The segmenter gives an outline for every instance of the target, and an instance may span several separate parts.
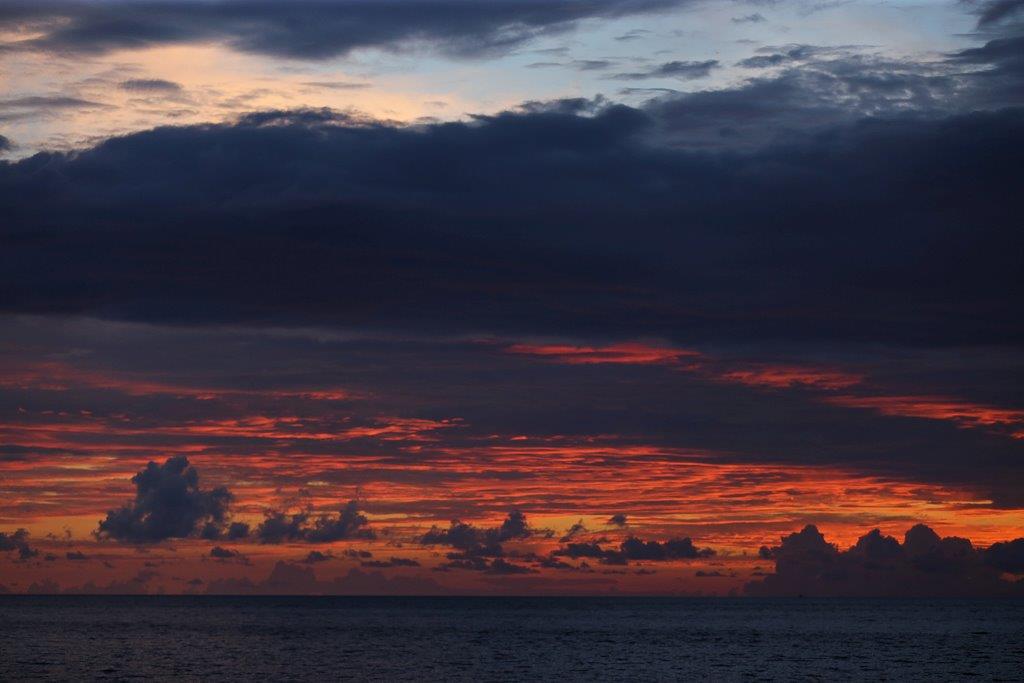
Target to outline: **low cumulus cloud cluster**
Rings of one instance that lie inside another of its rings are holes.
[[[604,564],[615,565],[626,565],[630,560],[651,561],[686,560],[713,557],[717,552],[710,548],[697,548],[690,537],[670,539],[663,542],[652,540],[646,540],[633,536],[629,536],[619,544],[618,548],[605,548],[598,542],[567,543],[564,548],[555,552],[554,555],[577,559],[584,558],[595,559]]]
[[[503,542],[528,539],[537,532],[530,527],[525,514],[519,511],[511,511],[498,527],[488,528],[480,528],[454,519],[448,528],[433,527],[419,539],[421,544],[429,546],[438,545],[451,547],[457,551],[446,554],[449,562],[440,568],[444,569],[464,569],[497,573],[512,573],[529,571],[527,568],[512,564],[501,558],[505,553]]]
[[[108,511],[106,518],[100,521],[96,534],[98,538],[134,543],[152,543],[174,538],[200,537],[210,539],[225,537],[235,538],[247,534],[247,527],[243,524],[230,524],[228,517],[233,496],[224,486],[204,491],[199,484],[199,474],[185,456],[173,456],[161,465],[151,461],[130,480],[136,489],[135,499],[119,508]]]
[[[16,551],[19,559],[23,560],[27,560],[38,556],[38,550],[32,548],[28,542],[29,532],[23,528],[10,532],[0,532],[0,552],[7,552]]]
[[[940,536],[924,524],[918,524],[907,531],[902,542],[876,529],[861,537],[854,546],[844,551],[829,543],[814,525],[809,525],[802,530],[782,538],[779,547],[761,547],[760,556],[775,560],[776,570],[774,574],[746,585],[746,593],[757,596],[957,596],[1024,595],[1024,582],[1004,580],[1004,573],[1024,573],[1024,539],[995,544],[987,549],[978,549],[966,538]]]
[[[359,539],[369,540],[375,538],[375,532],[368,527],[368,519],[359,512],[357,500],[350,500],[336,515],[326,514],[319,515],[306,511],[290,514],[278,511],[270,512],[254,532],[256,539],[262,543],[306,542],[313,543],[329,543],[342,540]]]
[[[169,539],[198,538],[209,540],[242,540],[251,537],[262,543],[273,544],[292,542],[325,543],[353,539],[374,539],[376,534],[368,527],[368,520],[358,509],[358,501],[351,500],[336,514],[316,514],[310,511],[303,511],[292,514],[280,511],[270,511],[256,528],[251,530],[247,523],[230,521],[230,506],[235,497],[225,486],[206,490],[200,487],[198,470],[183,456],[173,456],[161,465],[152,461],[130,481],[136,486],[135,500],[108,512],[105,519],[101,520],[95,534],[100,539],[110,539],[130,543],[153,543]],[[226,558],[231,555],[213,553],[214,557]],[[215,550],[220,553],[230,552],[218,546]]]

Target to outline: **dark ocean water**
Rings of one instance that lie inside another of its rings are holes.
[[[77,680],[99,678],[323,680],[530,680],[535,679],[704,680],[1024,680],[1024,603],[1017,601],[784,600],[641,598],[363,598],[71,597],[0,596],[0,679],[52,678]]]

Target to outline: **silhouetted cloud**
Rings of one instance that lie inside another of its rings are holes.
[[[1024,574],[1024,538],[1019,538],[1011,541],[995,543],[985,551],[985,562],[999,571],[1017,574]]]
[[[312,564],[324,562],[334,559],[333,555],[329,553],[324,553],[314,550],[308,553],[305,558],[299,561],[306,564]]]
[[[483,529],[456,520],[452,521],[448,529],[433,527],[419,539],[423,545],[446,545],[462,551],[464,555],[452,559],[461,560],[484,557],[497,557],[505,554],[501,543],[512,540],[529,538],[533,533],[524,514],[519,511],[511,511],[498,528]]]
[[[29,533],[26,529],[20,528],[13,532],[0,532],[0,552],[4,552],[17,551],[20,560],[27,560],[38,556],[39,552],[31,547],[28,542]]]
[[[371,539],[375,537],[373,530],[368,528],[368,519],[358,511],[358,501],[352,500],[345,505],[335,517],[329,514],[315,515],[307,511],[292,514],[276,511],[268,513],[263,522],[256,528],[254,535],[261,543],[278,543],[294,541],[303,541],[313,543],[329,543],[341,540],[354,539]]]
[[[664,542],[652,541],[644,541],[636,537],[630,536],[620,544],[620,551],[627,559],[646,560],[694,559],[700,557],[709,557],[715,555],[715,550],[708,548],[696,548],[689,537],[668,540]]]
[[[761,556],[774,558],[776,566],[775,574],[747,584],[745,590],[752,595],[862,596],[976,596],[1021,594],[1024,584],[1001,580],[1000,573],[1013,566],[1013,544],[996,544],[988,551],[977,550],[968,539],[953,537],[940,538],[930,527],[919,524],[908,530],[902,544],[897,539],[883,535],[876,529],[861,537],[853,547],[843,552],[828,542],[816,527],[809,525],[799,532],[783,537],[780,546],[762,550]]]
[[[501,558],[497,558],[491,561],[490,566],[486,569],[486,573],[500,575],[519,575],[523,574],[536,573],[536,571],[528,567],[509,562]]]
[[[361,562],[361,566],[365,567],[374,568],[413,567],[418,567],[421,565],[418,561],[408,558],[391,557],[388,561],[376,560],[365,561]]]
[[[586,528],[582,520],[579,520],[570,527],[565,534],[559,540],[560,543],[566,543],[570,541],[578,535],[586,533]]]
[[[687,537],[667,540],[663,542],[652,540],[646,541],[634,536],[629,536],[622,541],[617,549],[602,548],[599,543],[568,543],[553,554],[575,558],[595,558],[606,564],[626,564],[631,560],[661,561],[674,560],[687,560],[714,556],[717,552],[710,548],[699,548],[694,545],[691,538]]]
[[[610,526],[625,527],[628,523],[628,518],[626,514],[622,513],[616,513],[610,517],[606,523]]]
[[[99,539],[111,539],[131,543],[150,543],[172,538],[184,538],[198,536],[205,538],[217,538],[222,534],[227,523],[228,510],[233,497],[224,486],[205,491],[199,487],[199,474],[185,456],[173,456],[162,465],[151,462],[130,480],[136,487],[135,499],[118,509],[108,511],[106,518],[100,521],[96,534]]]
[[[601,548],[600,544],[596,543],[569,543],[556,553],[573,558],[604,558],[610,552]]]
[[[239,540],[248,537],[250,530],[248,523],[238,522],[232,522],[228,527],[225,536],[226,539],[231,540]]]

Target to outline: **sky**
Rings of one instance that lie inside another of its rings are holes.
[[[11,0],[0,4],[0,538],[0,592],[306,594],[1020,595],[1024,590],[1024,247],[1019,196],[1024,155],[1024,1],[736,0]]]

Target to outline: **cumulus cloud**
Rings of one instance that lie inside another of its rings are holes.
[[[539,571],[528,566],[508,561],[501,557],[497,557],[489,560],[479,556],[469,556],[453,559],[434,568],[437,571],[462,570],[479,572],[492,575],[519,575],[536,573]]]
[[[631,560],[661,561],[676,560],[687,560],[714,556],[717,552],[710,548],[697,548],[690,537],[672,539],[662,542],[654,540],[646,541],[634,536],[629,536],[621,542],[617,549],[603,548],[598,542],[582,543],[569,543],[555,551],[555,555],[573,558],[591,558],[600,560],[604,564],[625,565]]]
[[[433,527],[419,539],[423,545],[446,545],[461,551],[462,555],[455,559],[462,559],[488,557],[498,557],[504,554],[502,543],[506,541],[529,538],[533,533],[524,514],[519,511],[511,511],[499,527],[484,529],[455,520],[452,521],[447,529]]]
[[[410,558],[391,557],[388,561],[378,560],[370,560],[361,562],[361,566],[371,568],[415,567],[419,567],[421,563]]]
[[[329,543],[342,540],[355,539],[375,539],[375,533],[368,527],[369,521],[358,509],[358,501],[351,500],[335,515],[326,514],[315,515],[307,511],[290,514],[279,511],[271,511],[256,529],[254,535],[261,543],[278,543],[300,541],[312,543]]]
[[[198,472],[184,456],[173,456],[160,465],[152,461],[132,478],[136,491],[134,500],[117,509],[108,511],[106,518],[101,520],[95,534],[99,539],[110,539],[131,543],[152,543],[174,538],[202,537],[210,539],[222,536],[228,523],[229,506],[234,497],[224,486],[208,490],[200,489]]]
[[[536,573],[536,571],[527,566],[521,565],[506,561],[502,558],[495,558],[490,565],[485,571],[490,574],[501,575],[519,575],[523,574]]]
[[[314,550],[308,553],[300,562],[307,564],[312,564],[324,562],[334,559],[333,555],[329,553],[325,553]]]
[[[232,559],[241,557],[241,554],[235,550],[218,546],[214,546],[209,553],[210,557],[221,559]]]
[[[19,560],[27,560],[35,557],[39,554],[38,550],[31,548],[28,542],[29,533],[26,529],[20,528],[12,532],[0,532],[0,552],[4,552],[17,551]]]
[[[1000,571],[1016,574],[1024,574],[1024,538],[1019,538],[1011,541],[995,543],[985,551],[985,560],[988,565]]]
[[[800,531],[782,538],[779,546],[762,549],[761,556],[775,559],[775,573],[745,586],[747,594],[770,596],[804,595],[809,596],[974,596],[1019,594],[1024,584],[1001,580],[1001,572],[1013,566],[1012,554],[1005,551],[1012,544],[996,544],[989,550],[976,549],[968,539],[953,537],[942,538],[926,525],[918,524],[907,531],[902,543],[876,529],[861,537],[854,546],[844,551],[829,543],[815,526],[809,525]]]
[[[248,523],[238,522],[232,522],[228,527],[224,537],[230,540],[239,540],[248,537],[250,530]]]
[[[710,548],[697,548],[689,537],[668,540],[664,542],[652,541],[644,541],[638,538],[630,536],[620,544],[620,551],[627,559],[646,560],[659,560],[692,559],[703,557],[709,557],[715,555],[715,551]]]

